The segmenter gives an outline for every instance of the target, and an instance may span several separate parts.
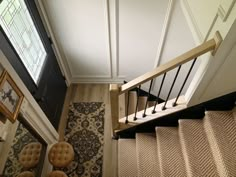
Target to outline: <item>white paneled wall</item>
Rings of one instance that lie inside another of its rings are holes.
[[[111,62],[109,45],[108,12],[108,8],[107,1],[103,0],[73,0],[69,2],[60,0],[51,0],[49,1],[44,1],[44,6],[48,16],[53,31],[56,35],[56,39],[62,48],[66,58],[72,78],[84,79],[85,78],[111,78]]]
[[[175,1],[174,4],[169,24],[168,30],[166,36],[165,42],[163,48],[162,54],[160,55],[159,64],[163,64],[167,62],[195,47],[196,45],[192,36],[192,34],[186,21],[183,13],[181,8],[180,1]],[[182,66],[178,77],[170,98],[175,98],[178,93],[185,77],[186,77],[186,74],[190,68],[191,62]],[[175,69],[167,74],[166,79],[166,80],[163,86],[163,90],[161,93],[160,97],[164,99],[166,98],[171,85],[177,70],[178,69]],[[194,67],[194,68],[184,88],[183,93],[185,93],[192,78],[198,67],[199,63],[199,60]],[[157,92],[160,86],[160,79],[158,79],[153,90],[155,94],[156,91]]]
[[[213,36],[216,30],[219,30],[224,39],[224,37],[225,37],[232,25],[236,15],[236,5],[235,7],[236,0],[197,0],[199,1],[191,0],[181,0],[183,9],[183,13],[184,12],[192,32],[197,43],[200,43],[208,39],[208,38]]]
[[[235,0],[201,0],[197,1],[193,0],[90,0],[70,0],[69,2],[61,0],[39,0],[39,9],[41,9],[43,18],[47,22],[47,27],[50,34],[53,38],[54,46],[57,50],[56,54],[59,58],[62,64],[62,69],[66,76],[68,83],[81,83],[85,82],[94,83],[115,83],[124,81],[128,81],[152,69],[153,68],[170,60],[200,43],[212,37],[217,29],[225,37],[234,21],[236,14]],[[208,60],[204,59],[204,62],[198,61],[197,65],[201,66],[193,82],[192,80],[198,66],[194,66],[194,71],[191,75],[183,92],[184,94],[191,81],[191,86],[187,94],[188,100],[192,97],[204,74],[208,64]],[[189,65],[184,66],[177,81],[175,88],[171,97],[174,97],[177,93],[185,76],[182,71],[188,71]],[[174,71],[167,75],[167,79],[161,97],[165,99],[167,95],[170,86],[166,85],[171,82],[175,74]],[[157,80],[154,85],[152,92],[156,93],[161,82]],[[145,84],[144,89],[148,89],[148,84]]]
[[[65,72],[70,75],[69,80],[76,83],[80,82],[103,83],[128,81],[154,68],[159,63],[163,63],[172,57],[193,46],[193,39],[191,35],[179,4],[181,0],[97,0],[72,0],[68,2],[61,0],[39,0],[39,5],[43,15],[43,18],[49,20],[47,26],[51,31],[55,37],[54,44],[59,46],[63,62],[66,67]],[[180,37],[184,37],[184,44],[179,45],[177,41]]]
[[[215,0],[217,1],[209,0],[205,1],[201,0],[200,1],[190,0],[182,0],[183,12],[184,12],[191,30],[195,39],[197,43],[207,40],[213,36],[217,30],[219,31],[222,36],[224,40],[215,56],[207,55],[203,57],[203,60],[200,64],[199,68],[200,68],[194,77],[187,92],[185,96],[187,101],[189,105],[194,105],[204,101],[218,97],[226,94],[232,92],[236,91],[235,83],[233,79],[236,74],[234,68],[236,67],[235,58],[235,48],[236,40],[235,36],[236,26],[236,0]]]
[[[127,82],[132,79],[153,69],[156,57],[157,50],[160,39],[168,4],[168,1],[158,0],[150,0],[146,1],[142,0],[119,0],[119,66],[121,75],[127,76],[126,77]]]

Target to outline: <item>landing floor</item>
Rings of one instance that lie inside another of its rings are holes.
[[[111,139],[111,115],[110,110],[109,89],[109,85],[107,84],[73,84],[68,88],[67,92],[61,119],[58,131],[60,133],[59,134],[61,142],[64,138],[64,132],[66,125],[67,115],[70,102],[101,102],[105,103],[106,108],[104,109],[106,110],[105,115],[105,121],[104,142],[104,146],[103,167],[103,177],[116,177],[117,175],[116,162],[117,164],[117,141]]]

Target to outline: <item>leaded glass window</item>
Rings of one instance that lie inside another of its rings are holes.
[[[47,54],[39,35],[33,22],[30,14],[24,1],[25,0],[3,0],[0,5],[0,24],[19,56],[35,83],[37,84],[39,80],[41,72],[45,63]]]

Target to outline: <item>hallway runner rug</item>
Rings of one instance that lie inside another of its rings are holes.
[[[102,177],[103,150],[104,140],[104,122],[105,108],[105,104],[101,102],[80,102],[78,103],[71,103],[69,107],[68,117],[67,124],[65,131],[65,141],[69,142],[73,147],[75,152],[75,156],[73,161],[68,167],[63,169],[66,174],[70,177]]]

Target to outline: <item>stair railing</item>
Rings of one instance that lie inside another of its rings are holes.
[[[200,45],[181,55],[168,62],[137,78],[123,85],[114,84],[110,84],[110,102],[111,106],[112,126],[113,137],[116,131],[132,127],[128,120],[129,97],[129,93],[131,89],[138,88],[138,94],[143,83],[150,82],[147,101],[149,99],[152,86],[154,79],[162,75],[163,75],[159,90],[157,96],[152,114],[156,113],[156,108],[162,89],[163,85],[164,81],[165,83],[166,73],[178,67],[176,74],[169,90],[168,95],[162,108],[163,112],[166,108],[166,105],[169,99],[169,97],[172,91],[182,65],[192,60],[192,63],[189,70],[186,75],[184,81],[172,106],[176,106],[180,95],[194,66],[198,57],[212,50],[212,55],[214,55],[218,48],[222,40],[220,33],[216,31],[214,38],[207,41]],[[125,124],[119,123],[119,95],[124,94],[124,93],[128,94],[127,106],[126,111],[126,119]],[[137,120],[136,113],[137,115],[138,101],[140,99],[137,99],[136,108],[133,120]],[[146,101],[144,112],[143,113],[143,117],[146,117],[147,102]]]

